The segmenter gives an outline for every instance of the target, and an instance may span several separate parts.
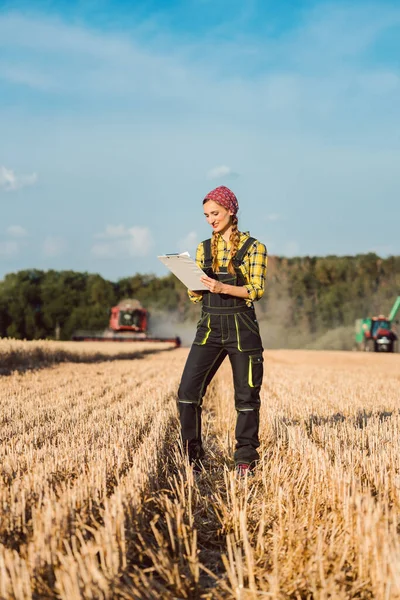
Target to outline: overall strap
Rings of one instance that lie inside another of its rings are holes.
[[[203,246],[204,254],[204,268],[207,269],[211,267],[212,263],[211,241],[211,238],[208,239],[202,242]]]
[[[236,268],[240,266],[243,260],[246,253],[250,247],[256,240],[255,238],[251,237],[249,237],[243,244],[239,250],[238,251],[233,259],[233,263]]]

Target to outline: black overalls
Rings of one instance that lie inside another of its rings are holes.
[[[191,462],[201,459],[203,455],[201,436],[201,424],[202,400],[208,385],[226,356],[228,355],[232,366],[235,394],[235,405],[237,416],[235,433],[236,439],[236,447],[234,457],[236,464],[242,463],[253,464],[259,457],[257,450],[259,443],[258,433],[259,425],[260,391],[263,375],[263,349],[254,308],[247,305],[245,299],[238,298],[225,294],[219,294],[203,291],[202,314],[197,326],[196,335],[185,366],[178,393],[182,440]],[[208,276],[227,284],[242,286],[246,284],[239,269],[241,262],[255,238],[248,238],[238,251],[233,261],[236,273],[232,275],[223,267],[217,274],[212,271],[211,239],[204,241],[204,271]]]

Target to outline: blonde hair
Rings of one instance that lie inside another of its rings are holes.
[[[234,270],[233,260],[236,255],[238,251],[240,239],[240,233],[238,229],[238,219],[236,215],[232,215],[231,218],[232,228],[230,236],[231,249],[230,250],[230,259],[228,265],[228,272],[231,274],[235,274],[235,268]],[[214,272],[218,272],[219,268],[218,257],[218,238],[216,232],[213,232],[211,242],[212,264],[212,268]]]

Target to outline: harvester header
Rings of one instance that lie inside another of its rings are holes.
[[[149,313],[141,304],[137,299],[125,299],[120,301],[117,305],[111,308],[110,313],[109,327],[102,331],[97,331],[81,330],[74,333],[72,337],[72,341],[107,341],[124,342],[147,341],[155,341],[172,343],[177,347],[181,346],[181,341],[179,337],[166,338],[152,337],[148,336]]]

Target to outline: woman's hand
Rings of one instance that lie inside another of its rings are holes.
[[[215,293],[224,293],[224,291],[225,285],[221,282],[205,275],[201,277],[202,284],[203,282],[209,290],[210,292]]]

